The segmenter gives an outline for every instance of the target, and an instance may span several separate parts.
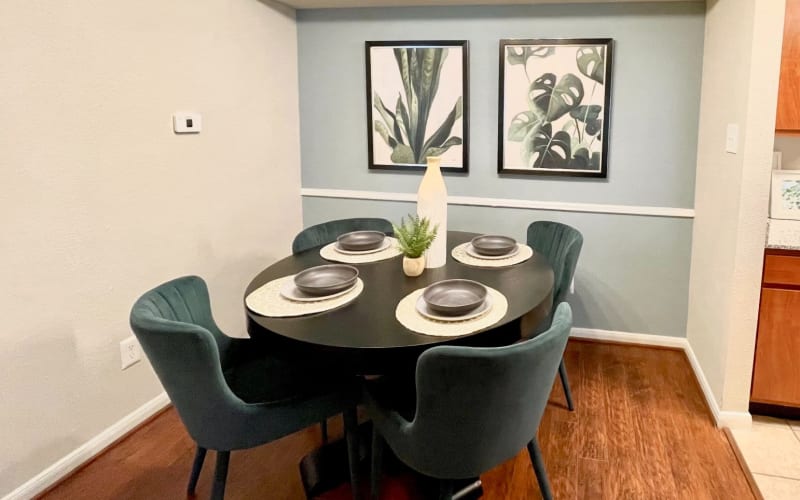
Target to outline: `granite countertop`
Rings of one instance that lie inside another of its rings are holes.
[[[800,220],[791,220],[769,219],[767,235],[766,248],[774,249],[795,250],[800,251]]]

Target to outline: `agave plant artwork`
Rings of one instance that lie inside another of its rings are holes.
[[[464,108],[466,90],[465,69],[466,42],[453,46],[425,46],[421,41],[419,46],[386,46],[386,42],[367,42],[369,67],[368,82],[371,97],[370,122],[370,168],[413,166],[417,167],[426,164],[426,157],[435,156],[443,157],[443,169],[466,170],[466,159],[463,150],[466,127]],[[462,71],[443,71],[449,58],[455,58]],[[378,158],[382,151],[388,152],[388,158]],[[382,142],[380,149],[373,141]],[[392,82],[396,84],[396,88],[390,88]],[[385,75],[388,71],[395,75]]]
[[[501,88],[501,102],[503,119],[500,125],[501,146],[499,172],[532,173],[605,177],[607,173],[607,140],[610,85],[611,39],[585,39],[580,40],[506,40],[502,42],[504,60],[503,84]]]

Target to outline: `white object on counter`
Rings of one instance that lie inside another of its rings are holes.
[[[800,220],[791,220],[769,219],[768,226],[766,248],[779,249],[800,250]]]

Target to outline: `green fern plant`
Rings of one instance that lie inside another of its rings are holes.
[[[409,214],[409,218],[408,222],[402,217],[399,225],[392,224],[395,238],[397,239],[399,248],[404,255],[409,258],[417,258],[422,256],[427,249],[431,246],[437,235],[438,229],[438,225],[432,228],[429,218],[421,217],[417,215]]]

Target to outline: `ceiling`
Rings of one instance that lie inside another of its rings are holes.
[[[631,0],[502,0],[498,1],[484,0],[282,0],[283,3],[298,9],[335,8],[360,7],[416,6],[437,5],[490,5],[513,4],[576,3],[621,3]],[[648,2],[679,1],[683,0],[639,0]]]

